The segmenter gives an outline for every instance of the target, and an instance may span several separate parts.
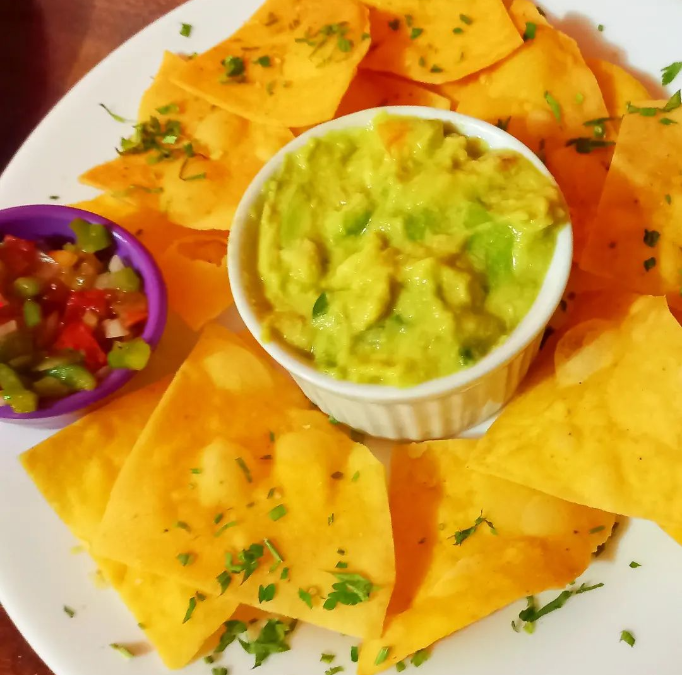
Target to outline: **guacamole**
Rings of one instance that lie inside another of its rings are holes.
[[[553,253],[558,226],[566,222],[566,210],[558,188],[519,153],[491,150],[480,140],[464,136],[440,121],[380,114],[370,127],[339,130],[309,141],[303,148],[287,156],[277,174],[268,182],[253,215],[258,224],[256,305],[260,308],[267,338],[282,341],[310,359],[320,371],[353,382],[408,386],[453,373],[473,364],[505,340],[529,309],[540,288]]]

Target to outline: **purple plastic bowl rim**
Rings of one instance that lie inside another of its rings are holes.
[[[77,218],[82,218],[92,223],[102,224],[108,228],[114,237],[116,252],[123,255],[143,279],[145,293],[148,300],[148,318],[141,337],[153,347],[157,345],[164,331],[167,315],[167,292],[160,269],[145,246],[132,234],[108,219],[87,211],[67,206],[44,204],[13,207],[0,210],[0,233],[3,233],[4,226],[10,223],[19,225],[23,219],[45,218],[46,224],[46,237],[50,234],[49,221],[58,219],[68,223]],[[135,375],[137,371],[123,370],[116,370],[107,375],[95,390],[78,392],[58,400],[32,413],[17,414],[8,406],[0,406],[0,419],[29,421],[56,417],[70,414],[87,407],[105,398],[126,384]]]

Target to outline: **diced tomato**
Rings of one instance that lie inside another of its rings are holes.
[[[0,259],[14,277],[28,274],[37,261],[37,248],[35,242],[25,240],[9,235],[5,235],[3,239],[3,244],[0,248]]]
[[[96,372],[107,363],[107,356],[100,346],[91,329],[81,321],[74,321],[65,325],[54,344],[55,350],[73,349],[82,352],[84,356],[86,365],[91,372]]]
[[[145,295],[137,292],[119,293],[120,299],[112,303],[112,309],[125,327],[129,328],[145,321],[148,316],[148,303]]]
[[[46,311],[61,311],[68,299],[71,292],[69,288],[63,282],[57,279],[48,284],[43,293],[43,303],[46,307]]]
[[[90,289],[92,290],[75,291],[71,291],[67,300],[63,319],[65,323],[69,323],[73,321],[81,320],[88,311],[95,313],[101,319],[107,318],[109,312],[109,308],[106,291],[98,289]]]

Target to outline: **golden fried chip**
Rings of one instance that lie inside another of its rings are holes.
[[[390,105],[410,105],[431,107],[448,110],[450,106],[449,100],[444,97],[417,84],[394,77],[361,69],[353,80],[337,111],[337,117],[345,115],[365,109]]]
[[[395,577],[390,517],[383,467],[364,446],[353,442],[322,414],[311,411],[305,398],[288,376],[226,329],[211,324],[177,375],[134,450],[115,487],[95,545],[97,554],[174,578],[209,595],[225,588],[225,597],[352,635],[379,635]],[[332,610],[322,605],[340,594],[349,582],[358,590],[350,594],[361,602],[351,607],[342,601]],[[171,526],[177,521],[187,522],[192,535]],[[273,599],[258,601],[263,592]]]
[[[599,59],[587,59],[587,63],[596,78],[602,93],[610,117],[619,117],[627,113],[627,103],[650,99],[651,95],[644,84],[631,74],[618,65]]]
[[[459,79],[488,67],[508,55],[523,43],[501,0],[431,0],[424,2],[413,0],[364,0],[370,7],[372,46],[368,55],[362,64],[363,68],[393,73],[415,81],[437,84]]]
[[[169,383],[167,379],[122,397],[91,413],[22,455],[21,462],[48,502],[77,538],[90,545],[102,518],[114,483],[134,444]],[[100,570],[134,615],[168,667],[177,668],[186,665],[197,653],[205,641],[236,610],[237,602],[228,598],[207,598],[197,610],[194,621],[182,624],[188,599],[196,590],[172,580],[129,567],[103,558],[94,558]]]
[[[140,110],[137,144],[110,162],[94,167],[81,176],[81,181],[110,193],[137,206],[162,211],[172,223],[199,230],[226,230],[230,228],[233,215],[244,191],[257,172],[279,149],[294,137],[289,130],[282,127],[257,124],[218,108],[176,86],[170,81],[184,66],[183,58],[167,52],[161,67],[153,83],[144,96]]]
[[[670,112],[659,112],[656,116],[626,115],[621,125],[616,149],[592,229],[580,262],[582,268],[597,275],[611,277],[627,288],[639,293],[657,295],[669,293],[678,297],[682,283],[682,232],[677,225],[682,218],[682,107]],[[661,101],[645,104],[649,107],[663,107],[667,103]],[[669,120],[674,123],[666,124],[660,120]]]
[[[365,675],[387,668],[409,655],[519,599],[552,588],[562,587],[577,578],[589,565],[593,551],[609,537],[614,521],[614,515],[569,503],[513,483],[469,470],[466,465],[477,441],[455,440],[433,442],[397,447],[393,453],[390,484],[390,500],[396,551],[397,573],[395,590],[390,604],[384,633],[380,638],[363,643],[360,653],[358,673]],[[376,656],[384,646],[390,649],[387,660],[376,667]]]
[[[368,11],[356,0],[303,0],[293,3],[288,0],[269,0],[233,36],[192,60],[174,77],[173,81],[188,91],[230,112],[259,123],[298,127],[316,124],[332,118],[355,72],[357,65],[370,47]]]
[[[462,81],[442,85],[438,91],[452,100],[458,112],[486,120],[494,124],[500,121],[506,123],[508,131],[536,151],[564,144],[570,138],[590,135],[582,123],[608,115],[597,81],[585,62],[575,41],[546,24],[537,21],[535,37],[526,41],[523,46],[507,58],[493,66]],[[528,0],[514,0],[509,13],[520,22],[527,21],[531,12],[538,12]]]
[[[620,300],[609,293],[590,295],[586,309],[576,308],[582,321],[563,334],[554,353],[548,352],[537,363],[517,394],[475,449],[469,465],[474,469],[510,480],[574,502],[620,514],[666,522],[682,522],[682,498],[677,477],[682,469],[682,422],[677,405],[681,395],[682,329],[670,312],[664,298],[624,296]]]

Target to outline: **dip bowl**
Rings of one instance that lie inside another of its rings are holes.
[[[107,219],[80,209],[57,205],[27,205],[0,210],[0,237],[7,234],[31,240],[55,237],[70,241],[75,238],[68,225],[76,218],[82,218],[88,222],[104,225],[110,232],[114,241],[113,252],[140,275],[148,302],[148,317],[141,337],[153,348],[157,345],[164,331],[167,315],[166,287],[161,273],[151,255],[138,239],[126,230]],[[15,413],[9,405],[0,406],[0,422],[8,421],[46,427],[59,426],[73,419],[76,413],[101,401],[122,387],[137,374],[135,370],[111,370],[92,391],[80,391],[43,405],[33,413]]]
[[[492,149],[514,150],[526,158],[541,172],[555,182],[542,162],[531,150],[506,132],[483,121],[449,111],[417,106],[391,106],[362,111],[322,124],[307,131],[288,144],[263,167],[244,194],[233,221],[228,252],[228,270],[235,304],[247,328],[271,357],[288,371],[308,398],[322,410],[340,422],[374,436],[392,439],[419,440],[453,437],[482,422],[497,412],[511,398],[538,352],[545,328],[561,300],[570,272],[573,248],[571,226],[569,221],[558,228],[555,248],[541,288],[529,311],[503,343],[496,347],[472,366],[449,375],[404,388],[375,384],[363,384],[337,379],[316,369],[314,365],[282,341],[264,339],[262,323],[249,290],[260,282],[257,269],[258,224],[251,216],[266,183],[279,169],[285,156],[300,149],[311,139],[342,128],[367,127],[379,113],[441,120],[452,125],[462,134],[481,139]]]

